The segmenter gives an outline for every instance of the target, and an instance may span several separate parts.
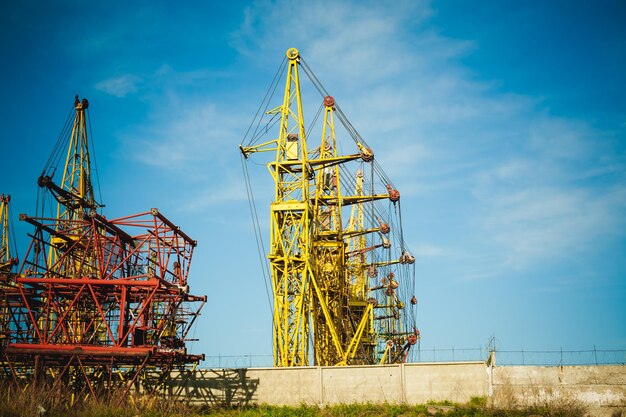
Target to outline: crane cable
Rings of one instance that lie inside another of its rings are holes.
[[[255,239],[263,276],[263,280],[265,287],[269,308],[270,306],[270,311],[273,311],[272,299],[270,296],[268,284],[271,278],[270,272],[264,258],[265,250],[258,215],[249,173],[247,166],[246,159],[243,154],[240,154],[240,158],[245,181],[247,196],[255,235]]]
[[[87,117],[89,133],[89,138],[91,138],[88,145],[91,145],[91,150],[92,156],[91,161],[93,159],[96,182],[98,189],[99,201],[103,201],[102,198],[102,194],[100,182],[99,177],[99,173],[93,138],[92,128],[89,110],[87,108]],[[97,207],[104,207],[104,204],[94,202]]]
[[[62,146],[64,143],[64,139],[66,138],[73,120],[72,116],[75,110],[75,106],[72,106],[67,117],[64,125],[60,132],[54,145],[51,153],[46,163],[42,172],[42,175],[48,173],[52,177],[60,161],[62,153]],[[47,171],[54,167],[54,168],[51,174]]]
[[[268,283],[271,279],[271,275],[267,263],[264,258],[265,253],[265,247],[260,227],[253,191],[253,189],[247,164],[247,158],[241,153],[240,157],[246,188],[247,197],[255,235],[255,239],[261,267],[266,294],[270,311],[273,311],[272,299],[270,296]],[[282,77],[282,73],[287,61],[285,56],[281,62],[245,134],[242,141],[244,144],[249,135],[256,121],[256,125],[252,133],[246,146],[251,146],[255,144],[265,131],[265,133],[275,124],[280,120],[277,115],[273,115],[263,128],[260,128],[263,114],[266,114],[267,110]]]
[[[260,135],[258,135],[261,121],[262,119],[261,109],[263,108],[263,114],[265,114],[279,84],[280,79],[282,79],[282,74],[283,70],[286,65],[286,56],[281,62],[259,106],[244,136],[242,142],[246,141],[255,122],[258,117],[258,122],[251,136],[250,140],[245,146],[252,146],[257,142]],[[269,125],[274,119],[278,119],[275,114],[261,131],[267,132],[270,126]],[[265,102],[265,107],[262,106]],[[275,124],[275,120],[273,124]]]

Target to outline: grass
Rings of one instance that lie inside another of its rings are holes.
[[[473,398],[466,404],[454,404],[449,402],[431,403],[415,406],[387,404],[344,404],[322,407],[307,405],[295,407],[262,405],[239,408],[222,408],[190,405],[175,401],[159,399],[154,397],[130,397],[121,405],[103,402],[86,401],[69,407],[70,399],[61,392],[52,392],[32,387],[17,391],[6,387],[0,387],[0,417],[19,417],[23,416],[50,417],[64,416],[71,417],[198,417],[202,416],[223,417],[368,417],[380,416],[401,417],[428,417],[435,416],[458,417],[526,417],[530,416],[555,417],[585,417],[586,411],[580,404],[563,400],[548,401],[529,407],[517,407],[505,408],[489,406],[486,399],[481,397]]]

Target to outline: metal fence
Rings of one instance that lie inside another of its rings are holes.
[[[514,351],[497,350],[496,355],[497,365],[530,365],[553,366],[588,365],[622,365],[626,364],[626,350],[606,350],[593,348],[588,350],[562,350],[554,351],[528,351],[524,350]]]
[[[498,366],[526,365],[547,366],[588,365],[626,365],[626,350],[614,350],[598,349],[594,348],[587,350],[546,350],[542,351],[530,350],[496,350],[496,362]],[[489,350],[485,348],[434,348],[432,349],[414,349],[407,361],[411,363],[440,362],[485,361],[489,355]],[[272,355],[249,354],[245,355],[218,355],[207,356],[201,364],[202,368],[228,369],[237,368],[272,367],[273,363]]]

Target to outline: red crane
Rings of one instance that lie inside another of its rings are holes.
[[[145,212],[110,220],[99,212],[103,206],[95,201],[87,125],[88,100],[75,98],[73,115],[37,183],[45,193],[54,197],[56,208],[54,215],[20,215],[20,220],[32,225],[31,241],[20,268],[4,298],[8,299],[8,340],[1,352],[6,376],[17,385],[38,381],[54,388],[62,386],[76,398],[122,398],[133,387],[152,393],[167,380],[173,369],[181,370],[202,360],[204,355],[189,354],[186,347],[189,332],[206,300],[206,296],[194,296],[189,291],[188,281],[193,253],[197,243],[155,208]],[[56,183],[54,177],[63,149],[67,150],[60,183]]]

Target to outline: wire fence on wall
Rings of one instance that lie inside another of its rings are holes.
[[[616,350],[598,349],[594,348],[586,350],[545,350],[541,351],[535,350],[496,350],[496,365],[501,366],[525,365],[546,366],[604,365],[626,365],[626,350]],[[489,350],[485,348],[435,348],[431,349],[414,349],[407,362],[414,363],[447,362],[484,361],[489,357]],[[259,355],[255,354],[239,355],[218,355],[207,356],[200,366],[204,368],[242,368],[273,367],[273,355]]]

